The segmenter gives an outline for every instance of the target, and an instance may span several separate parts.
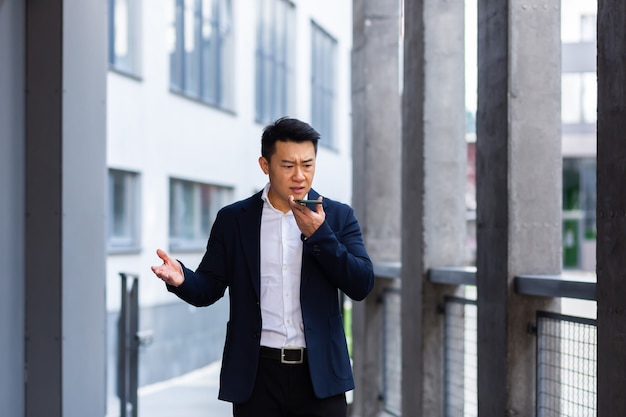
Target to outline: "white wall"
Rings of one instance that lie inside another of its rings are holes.
[[[173,301],[173,297],[165,291],[161,282],[153,278],[149,266],[157,263],[156,248],[168,248],[169,177],[233,187],[236,199],[241,199],[264,186],[267,180],[258,165],[262,127],[254,122],[254,103],[256,2],[249,0],[233,0],[233,15],[235,38],[235,66],[234,107],[231,112],[226,112],[169,92],[169,55],[167,50],[168,10],[174,0],[151,0],[149,6],[144,2],[142,17],[142,42],[141,79],[137,80],[111,71],[108,76],[108,144],[107,155],[109,167],[134,171],[140,174],[141,228],[141,253],[122,255],[108,255],[108,310],[116,310],[119,304],[119,272],[140,273],[140,297],[143,305],[151,305]],[[337,127],[338,149],[332,150],[319,146],[315,187],[323,195],[349,203],[351,199],[350,61],[352,22],[351,2],[296,0],[295,4],[296,16],[296,32],[295,111],[291,116],[310,122],[310,23],[312,18],[338,41]],[[195,267],[202,256],[201,252],[174,254],[191,267]]]

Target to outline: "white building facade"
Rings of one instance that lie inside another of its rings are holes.
[[[220,358],[228,306],[226,300],[208,309],[191,308],[165,290],[163,283],[153,277],[149,266],[160,263],[154,251],[160,247],[193,269],[201,261],[211,225],[218,208],[261,189],[267,181],[258,164],[262,128],[279,117],[292,116],[308,122],[321,133],[314,186],[321,194],[350,204],[352,187],[350,89],[350,66],[352,19],[352,2],[281,0],[110,0],[107,123],[107,162],[109,170],[107,297],[109,345],[109,395],[114,394],[115,366],[115,327],[120,304],[120,272],[139,275],[141,320],[140,329],[153,331],[153,343],[141,350],[140,384],[149,383],[191,370]]]

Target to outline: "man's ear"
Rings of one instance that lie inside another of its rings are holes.
[[[265,157],[261,156],[260,158],[259,156],[259,164],[263,172],[267,175],[269,172],[269,163]]]

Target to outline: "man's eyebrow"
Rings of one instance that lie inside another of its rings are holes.
[[[281,161],[282,163],[286,163],[295,164],[296,162],[297,161],[286,159],[282,159]],[[302,161],[302,163],[307,163],[312,162],[316,159],[314,158],[309,158],[309,159]]]

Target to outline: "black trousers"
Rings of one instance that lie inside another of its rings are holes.
[[[233,404],[233,417],[347,417],[347,408],[345,394],[319,400],[314,394],[309,371],[309,366],[306,361],[302,364],[283,364],[278,360],[260,357],[255,386],[251,397],[246,403],[238,404]]]

